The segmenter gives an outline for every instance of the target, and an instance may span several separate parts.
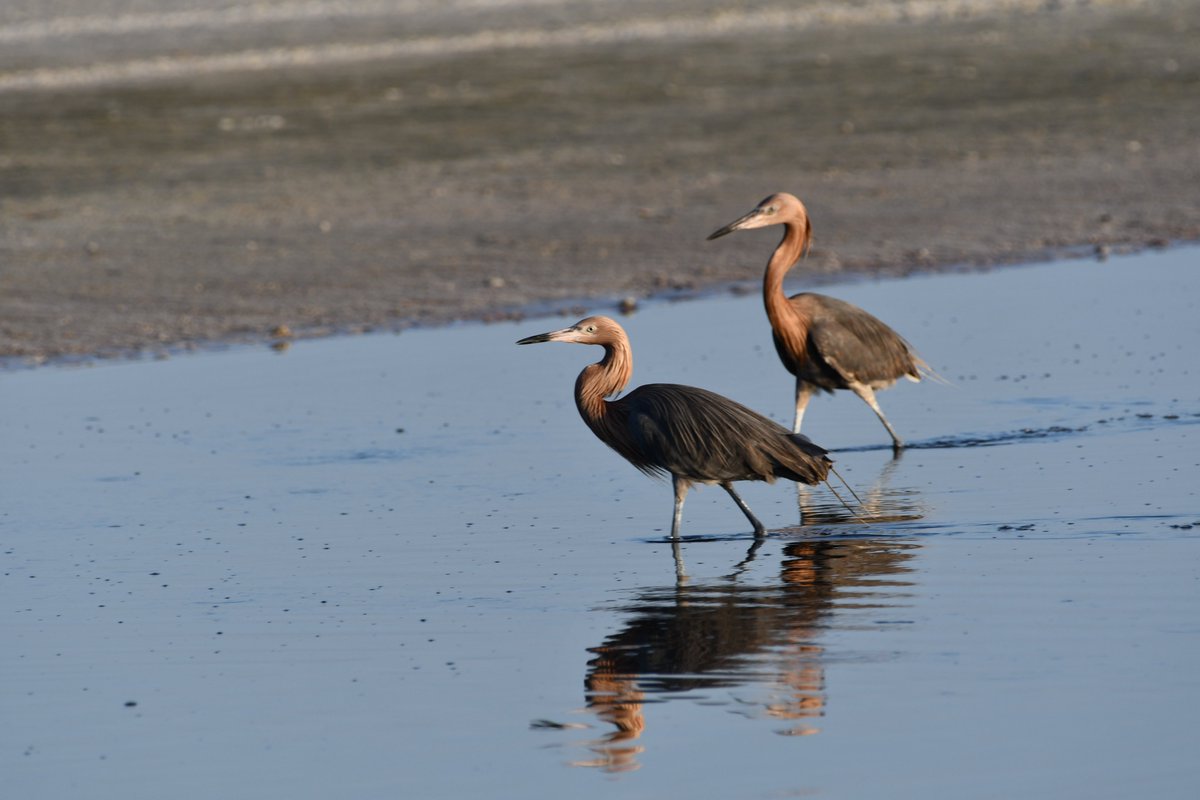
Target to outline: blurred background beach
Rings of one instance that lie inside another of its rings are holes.
[[[773,191],[792,191],[806,201],[815,225],[815,248],[794,280],[811,282],[845,271],[897,274],[944,267],[1019,262],[1070,252],[1101,254],[1200,238],[1200,50],[1200,3],[1193,0],[902,0],[747,2],[700,0],[272,0],[250,3],[171,0],[40,0],[0,5],[0,355],[24,364],[61,356],[167,352],[181,346],[516,315],[528,307],[567,308],[583,298],[636,298],[758,279],[768,247],[705,245],[704,236]]]

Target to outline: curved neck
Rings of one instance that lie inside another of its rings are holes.
[[[618,338],[611,342],[604,343],[605,354],[602,360],[585,368],[578,376],[575,387],[575,398],[580,414],[589,425],[602,419],[608,410],[605,399],[618,393],[627,385],[632,375],[632,355],[627,339]]]
[[[796,311],[788,300],[783,288],[784,277],[803,255],[809,241],[810,229],[806,218],[785,223],[784,236],[768,263],[764,274],[763,287],[763,297],[767,315],[776,336],[788,344],[790,351],[795,355],[804,354],[804,344],[807,334],[807,320]]]

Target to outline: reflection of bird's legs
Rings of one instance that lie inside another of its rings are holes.
[[[797,377],[796,381],[795,402],[795,413],[793,429],[793,433],[800,433],[802,421],[807,406],[812,394],[812,390],[809,384]]]
[[[673,485],[675,498],[672,527],[671,532],[671,539],[678,540],[681,522],[683,504],[689,489],[690,484],[688,480],[678,475],[673,475]]]
[[[767,540],[765,536],[754,538],[743,559],[734,565],[730,573],[724,576],[724,580],[731,581],[736,581],[742,573],[744,573],[755,559],[758,552]],[[685,584],[687,580],[686,575],[683,581],[677,581],[677,586],[681,586]]]
[[[852,382],[847,385],[853,392],[869,405],[890,434],[893,441],[893,450],[898,451],[905,445],[886,418],[875,397],[874,391],[867,385],[856,382]]]
[[[883,502],[886,496],[888,487],[902,457],[902,450],[894,450],[893,456],[883,467],[877,479],[872,486],[866,493],[866,500],[863,504],[863,510],[872,515],[881,513],[884,507]]]
[[[671,540],[672,552],[676,570],[676,582],[678,587],[685,585],[688,581],[688,576],[686,571],[686,567],[683,561],[680,545],[680,541],[676,538]]]
[[[753,526],[756,537],[765,537],[767,532],[765,527],[755,516],[747,505],[737,493],[730,482],[727,481],[720,484],[727,492],[742,511]]]
[[[804,413],[812,395],[812,390],[810,385],[797,377],[795,385],[795,413],[793,429],[793,433],[800,433]],[[797,502],[800,512],[799,524],[804,525],[804,509],[808,501],[807,487],[797,481],[796,485],[797,493]]]
[[[810,504],[810,490],[806,485],[796,482],[797,498],[797,506],[799,513],[799,524],[804,526],[805,522],[806,511]]]

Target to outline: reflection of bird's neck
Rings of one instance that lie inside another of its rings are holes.
[[[805,252],[810,236],[810,227],[806,217],[785,223],[785,233],[767,265],[763,283],[763,297],[767,315],[775,335],[784,345],[798,365],[806,353],[806,341],[809,321],[797,311],[788,299],[783,288],[784,278]]]
[[[593,430],[599,422],[604,419],[608,411],[608,404],[604,399],[618,393],[627,385],[632,375],[632,355],[627,339],[615,338],[610,342],[604,342],[605,354],[602,360],[585,368],[578,377],[575,388],[575,398],[580,414]]]

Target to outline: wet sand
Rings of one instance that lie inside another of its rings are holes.
[[[171,11],[171,3],[110,3],[52,24],[7,10],[0,21],[0,355],[31,363],[59,356],[155,352],[213,342],[268,340],[276,333],[307,335],[519,314],[522,309],[570,307],[583,298],[634,298],[756,280],[772,241],[704,242],[704,236],[774,190],[791,190],[809,203],[816,245],[795,280],[806,284],[849,272],[897,274],[955,266],[1021,262],[1067,251],[1124,250],[1200,238],[1198,2],[957,2],[949,14],[917,2],[809,3],[728,7],[729,3],[451,3],[435,14],[413,5],[363,2],[257,5],[255,13]]]

